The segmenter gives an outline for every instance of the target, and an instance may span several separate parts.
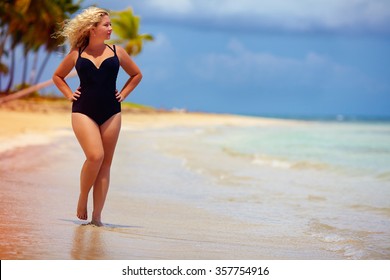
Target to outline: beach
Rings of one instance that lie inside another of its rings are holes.
[[[10,105],[0,108],[0,168],[2,209],[0,213],[1,259],[107,259],[264,259],[299,260],[386,259],[390,259],[390,178],[386,155],[381,163],[362,174],[363,167],[353,165],[354,159],[343,161],[325,152],[328,147],[324,147],[308,150],[312,142],[293,143],[297,149],[306,149],[307,158],[298,158],[283,141],[310,131],[338,135],[339,131],[355,133],[357,127],[310,123],[299,121],[215,114],[180,112],[122,112],[122,129],[112,168],[110,189],[103,214],[104,227],[94,227],[76,218],[79,174],[84,157],[71,129],[69,105],[54,106],[40,103],[32,106]],[[388,125],[371,128],[383,137],[388,137]],[[252,141],[247,135],[262,135]],[[334,161],[346,163],[339,167]]]

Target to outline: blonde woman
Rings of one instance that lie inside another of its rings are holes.
[[[90,191],[93,187],[93,208],[91,224],[98,226],[102,226],[101,216],[109,186],[111,165],[121,126],[121,103],[136,87],[142,79],[141,71],[121,46],[104,44],[106,40],[110,39],[112,29],[108,11],[95,7],[90,7],[71,20],[66,22],[63,28],[57,35],[61,36],[68,40],[71,47],[70,51],[57,68],[53,76],[53,81],[66,98],[72,102],[72,124],[73,130],[85,154],[86,158],[81,171],[80,180],[80,193],[77,208],[77,217],[82,220],[88,220],[87,204]],[[74,67],[76,68],[80,81],[80,87],[73,92],[64,79]],[[129,78],[120,92],[116,90],[116,80],[120,65],[129,76]]]

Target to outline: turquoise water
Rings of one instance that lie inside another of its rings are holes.
[[[251,127],[231,128],[209,137],[206,142],[221,146],[228,152],[240,154],[252,157],[254,163],[269,165],[282,168],[325,169],[359,175],[366,175],[390,180],[390,123],[368,123],[308,122],[300,125],[280,127]]]
[[[337,253],[348,259],[390,259],[390,123],[294,121],[289,123],[253,126],[227,126],[188,128],[179,128],[167,131],[160,131],[154,136],[159,152],[167,156],[179,159],[186,172],[175,172],[175,179],[187,183],[182,186],[182,198],[201,207],[229,215],[240,220],[264,226],[263,238],[271,239],[277,236],[282,237],[290,244],[297,244],[297,248],[305,249],[305,243],[317,242],[320,250]]]

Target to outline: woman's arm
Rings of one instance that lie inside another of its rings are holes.
[[[65,77],[68,75],[75,65],[78,55],[78,50],[75,49],[70,51],[70,52],[63,60],[55,71],[52,78],[54,83],[57,87],[68,100],[72,101],[76,100],[79,96],[79,93],[77,89],[75,93],[72,92],[72,91],[67,83],[66,84]]]
[[[142,78],[142,74],[140,70],[127,53],[122,47],[118,46],[116,46],[117,53],[120,63],[121,66],[130,77],[125,84],[121,91],[117,93],[116,97],[119,102],[122,102],[134,89],[140,82]]]

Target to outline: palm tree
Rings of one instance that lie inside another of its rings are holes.
[[[8,73],[9,77],[8,84],[6,88],[6,92],[9,92],[14,80],[15,60],[15,51],[16,46],[20,44],[22,40],[23,31],[22,30],[23,24],[21,24],[23,18],[20,13],[24,11],[23,10],[20,5],[23,0],[17,0],[13,1],[9,1],[1,2],[0,7],[0,18],[1,38],[2,38],[0,46],[0,56],[2,67],[5,71],[0,72],[3,75]],[[8,68],[3,62],[3,55],[10,57],[10,65]],[[7,44],[9,49],[6,48]]]
[[[32,75],[30,78],[30,83],[36,83],[39,81],[44,69],[46,66],[52,53],[61,49],[64,52],[64,46],[58,47],[61,39],[57,38],[52,38],[51,34],[52,35],[58,26],[58,23],[63,21],[69,18],[71,14],[75,12],[80,9],[80,4],[83,0],[79,0],[74,4],[72,0],[44,0],[45,5],[33,5],[32,13],[37,13],[39,18],[44,18],[45,20],[41,22],[41,27],[37,27],[40,31],[41,44],[39,45],[36,44],[33,50],[35,58],[33,66]],[[38,51],[41,46],[44,46],[46,50],[46,54],[44,59],[39,68],[39,70],[37,66],[38,58]]]
[[[133,10],[130,8],[122,11],[115,11],[111,12],[111,19],[113,26],[113,31],[118,38],[113,39],[111,43],[121,44],[124,48],[128,54],[133,56],[138,55],[142,50],[144,40],[145,41],[153,41],[154,39],[152,35],[148,34],[139,34],[140,21],[140,17],[133,14]]]
[[[58,49],[59,41],[50,37],[55,31],[58,23],[70,17],[70,15],[79,9],[82,0],[79,0],[75,5],[72,0],[16,0],[12,1],[0,2],[0,59],[4,55],[10,58],[10,67],[6,69],[6,66],[1,59],[1,74],[9,74],[9,78],[8,85],[5,91],[9,92],[14,80],[15,48],[20,45],[23,45],[24,67],[22,78],[22,83],[25,83],[26,77],[29,54],[33,52],[35,56],[33,67],[31,72],[33,76],[30,77],[30,81],[34,83],[38,82],[40,75],[47,63],[49,57],[52,52]],[[38,63],[37,55],[39,50],[43,45],[46,49],[47,55],[38,71]]]

